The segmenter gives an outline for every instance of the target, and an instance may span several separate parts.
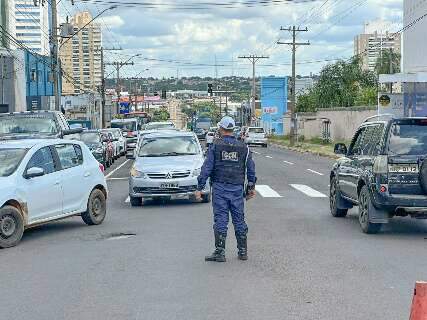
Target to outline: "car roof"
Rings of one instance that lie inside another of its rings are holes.
[[[0,113],[0,117],[2,117],[14,115],[20,116],[31,115],[37,114],[38,115],[40,114],[45,115],[49,115],[61,113],[59,111],[47,110],[37,110],[35,111],[26,111],[18,112],[4,113]]]
[[[75,142],[80,144],[79,141],[75,140],[53,139],[24,139],[20,140],[8,140],[0,141],[0,149],[18,148],[29,149],[34,147],[35,146],[40,146],[40,147],[48,145],[58,144],[66,142],[67,143],[71,143],[69,142],[75,143]]]
[[[173,130],[160,130],[158,131],[153,131],[153,132],[146,135],[145,138],[153,138],[172,137],[178,137],[182,136],[187,137],[194,137],[194,133],[192,132],[181,131]]]
[[[117,122],[115,123],[125,122],[129,122],[138,121],[138,119],[136,118],[127,118],[125,119],[113,119],[112,118],[111,123]]]
[[[156,124],[173,124],[173,122],[171,121],[160,121],[156,122],[150,122],[145,125]]]

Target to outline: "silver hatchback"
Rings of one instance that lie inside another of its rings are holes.
[[[142,205],[143,200],[160,199],[187,199],[194,200],[194,193],[197,188],[197,178],[200,173],[204,159],[203,150],[195,134],[190,132],[176,131],[159,131],[145,135],[138,147],[135,153],[135,161],[130,171],[129,186],[129,191],[130,201],[132,206],[138,206]],[[203,196],[203,202],[210,202],[210,186],[208,182],[205,188],[202,192]]]

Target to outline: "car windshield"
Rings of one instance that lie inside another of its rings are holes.
[[[95,144],[100,142],[100,138],[98,133],[94,132],[88,132],[84,133],[81,133],[80,138],[80,140],[86,144]]]
[[[135,121],[131,121],[129,122],[115,122],[111,123],[111,127],[114,128],[118,128],[124,131],[136,131],[137,129],[137,124]]]
[[[397,123],[393,124],[391,128],[390,134],[389,151],[391,155],[423,155],[427,154],[427,120],[419,120],[418,121],[414,121]]]
[[[9,176],[14,173],[17,168],[21,162],[27,151],[27,149],[22,148],[16,149],[0,149],[0,177],[5,177]]]
[[[249,133],[264,133],[264,129],[262,128],[249,128]]]
[[[8,116],[4,116],[0,117],[0,135],[17,134],[31,134],[35,133],[53,135],[58,133],[58,129],[54,120],[50,118],[37,116],[17,116],[12,115]]]
[[[141,157],[152,157],[171,156],[190,155],[194,155],[199,153],[198,145],[194,137],[190,136],[178,136],[176,137],[156,137],[152,138],[148,137],[144,138],[138,154]]]
[[[171,123],[149,123],[151,124],[147,124],[145,128],[147,129],[145,130],[165,129],[173,129],[174,127],[175,126]]]

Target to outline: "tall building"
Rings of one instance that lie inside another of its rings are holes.
[[[1,31],[5,30],[8,33],[15,38],[15,23],[13,13],[14,4],[14,0],[8,0],[6,1],[0,1],[0,21]],[[4,32],[0,32],[0,47],[7,48],[15,48],[14,44],[10,40],[10,36]]]
[[[63,44],[60,50],[60,55],[63,71],[68,76],[63,77],[63,95],[80,94],[86,92],[94,92],[98,91],[101,84],[101,30],[99,24],[92,22],[91,24],[92,17],[89,12],[82,12],[75,15],[70,22],[74,28],[74,33],[83,28],[73,38]]]
[[[354,39],[354,55],[359,56],[362,61],[362,69],[367,70],[374,71],[378,59],[384,51],[392,49],[396,53],[401,53],[401,34],[393,35],[389,30],[390,26],[387,22],[381,21],[367,22],[364,27],[364,33],[357,35]]]
[[[18,41],[33,51],[41,55],[45,55],[46,56],[50,54],[49,39],[49,12],[48,1],[43,6],[40,2],[36,7],[33,0],[14,0],[14,23],[16,30],[16,37]],[[9,2],[10,0],[5,1]]]

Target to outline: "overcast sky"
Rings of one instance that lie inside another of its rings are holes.
[[[211,8],[207,10],[180,10],[167,8],[121,7],[106,12],[97,20],[101,25],[103,32],[103,46],[108,47],[122,47],[123,51],[107,52],[106,61],[125,61],[132,55],[140,53],[142,57],[134,59],[135,66],[122,67],[122,76],[135,76],[146,68],[151,69],[141,74],[145,76],[163,77],[180,76],[215,76],[215,56],[217,63],[217,73],[219,77],[228,75],[251,76],[251,66],[248,61],[237,59],[239,55],[250,54],[267,55],[271,58],[259,62],[256,75],[290,75],[291,50],[289,46],[276,44],[277,40],[290,41],[290,32],[280,30],[281,26],[287,27],[294,24],[310,30],[299,33],[297,39],[301,41],[310,41],[311,45],[299,47],[297,53],[297,74],[307,75],[311,72],[316,73],[326,64],[325,60],[350,57],[353,53],[353,37],[362,32],[364,22],[380,19],[390,22],[390,31],[397,31],[401,26],[403,0],[296,0],[304,3],[285,3],[286,1],[269,1],[274,4],[260,6],[260,1],[249,0],[258,4],[253,7],[240,6],[236,8]],[[62,0],[59,8],[62,17],[79,11],[88,10],[94,15],[111,5],[77,1],[74,6],[68,5],[69,1]],[[194,0],[177,1],[164,0],[151,0],[152,3],[166,4],[202,3]],[[234,2],[229,0],[214,1],[206,0],[205,2]],[[132,0],[132,2],[148,3],[144,0]],[[131,2],[128,0],[114,0],[121,2]],[[248,2],[248,0],[241,0],[236,2]],[[109,67],[107,73],[113,70]]]

